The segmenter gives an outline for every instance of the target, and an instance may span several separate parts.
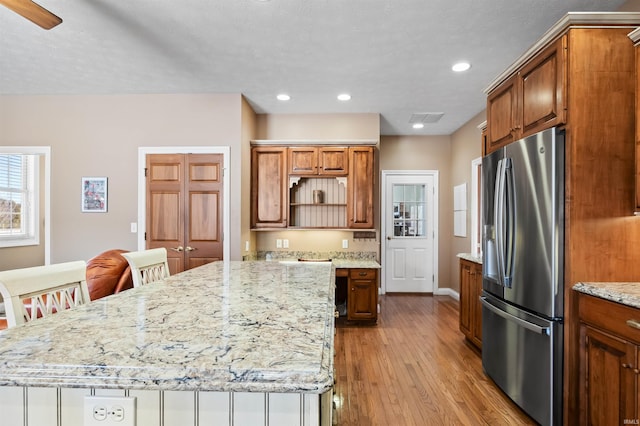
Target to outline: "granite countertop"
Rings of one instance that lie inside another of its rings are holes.
[[[640,309],[640,282],[581,282],[574,285],[573,289],[580,292],[594,296],[611,301],[619,303],[632,307]]]
[[[52,316],[0,332],[0,385],[82,387],[129,389],[323,393],[333,385],[334,288],[336,271],[330,263],[282,264],[278,262],[214,262],[170,277],[163,281],[128,290]]]
[[[470,253],[458,253],[456,257],[467,260],[475,263],[482,264],[482,257],[479,257],[474,255]]]
[[[380,269],[381,265],[377,261],[368,259],[331,259],[331,264],[333,264],[336,269],[351,268],[367,268]],[[328,260],[320,259],[308,259],[303,261],[293,258],[292,259],[286,258],[281,259],[273,260],[266,262],[275,262],[287,264],[306,263],[328,263]]]

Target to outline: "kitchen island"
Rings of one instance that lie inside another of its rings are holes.
[[[3,425],[75,426],[83,424],[85,396],[93,394],[137,397],[137,425],[228,424],[278,424],[315,425],[331,423],[331,391],[333,383],[334,289],[335,269],[331,263],[308,263],[258,262],[215,262],[170,277],[163,281],[136,288],[0,333],[0,409]]]

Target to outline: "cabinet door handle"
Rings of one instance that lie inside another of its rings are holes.
[[[181,246],[180,246],[173,248],[173,247],[169,249],[176,252],[181,252],[185,249]]]
[[[628,364],[624,363],[622,363],[622,367],[625,368],[630,368],[632,367]]]
[[[365,276],[368,274],[365,272],[359,272],[359,276]]]
[[[640,329],[640,322],[636,320],[630,319],[631,320],[627,320],[626,323],[628,326],[636,329]]]

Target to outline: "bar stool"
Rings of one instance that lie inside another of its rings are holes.
[[[83,260],[64,263],[18,269],[0,272],[0,293],[4,300],[6,315],[7,326],[11,327],[29,322],[39,318],[48,316],[57,312],[73,308],[91,302],[86,282],[86,264]]]
[[[170,273],[167,258],[167,252],[165,248],[157,248],[140,251],[123,253],[121,254],[128,262],[130,266],[133,280],[133,286],[138,287],[153,282],[159,281],[170,276]]]

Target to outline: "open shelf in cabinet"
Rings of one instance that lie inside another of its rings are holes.
[[[289,227],[312,228],[346,228],[347,222],[347,209],[346,178],[334,177],[329,178],[323,177],[290,177],[289,194]],[[321,195],[319,202],[314,202],[314,192]]]

